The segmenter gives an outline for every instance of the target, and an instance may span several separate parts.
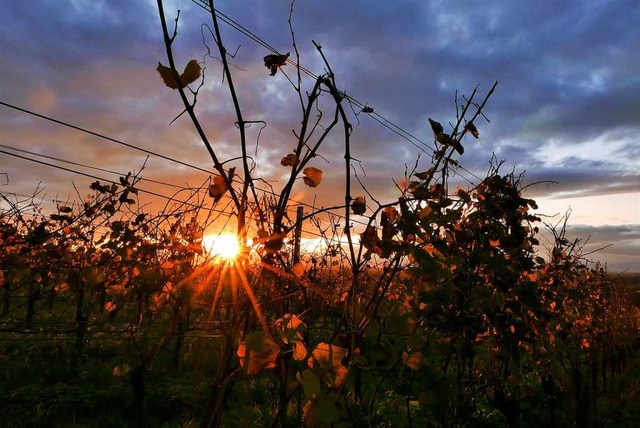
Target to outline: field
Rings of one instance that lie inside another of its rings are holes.
[[[629,295],[631,299],[635,305],[640,307],[640,274],[636,273],[622,273],[617,276],[627,290]]]

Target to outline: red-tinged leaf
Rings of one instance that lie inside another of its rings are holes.
[[[228,189],[227,184],[225,180],[222,176],[213,176],[213,182],[209,188],[209,195],[214,199],[214,203],[217,203],[222,197]]]
[[[110,301],[107,301],[104,306],[104,310],[108,312],[114,312],[117,306],[114,302]]]
[[[298,165],[300,161],[298,157],[293,153],[290,153],[283,157],[280,162],[282,166],[289,166],[293,167]]]
[[[306,359],[308,355],[308,351],[305,345],[301,342],[296,342],[298,343],[295,343],[293,356],[294,360],[298,361],[302,361]]]
[[[403,352],[402,356],[403,362],[406,366],[415,371],[419,370],[420,367],[424,358],[423,354],[420,352],[414,352],[410,354]]]
[[[294,314],[288,314],[283,317],[277,320],[276,323],[280,331],[282,341],[287,344],[297,342],[301,342],[303,339],[302,331],[304,330],[305,326],[301,319]]]
[[[299,262],[298,262],[294,264],[294,265],[291,269],[291,271],[295,276],[299,278],[303,276],[305,272],[305,268],[303,263]]]
[[[364,232],[360,234],[360,241],[365,248],[369,250],[373,249],[373,248],[379,244],[380,240],[377,233],[377,229],[371,225],[366,228]]]
[[[308,167],[303,170],[305,176],[303,177],[304,183],[310,187],[315,188],[321,183],[323,174],[322,170],[312,167]]]

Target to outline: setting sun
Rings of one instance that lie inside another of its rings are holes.
[[[238,255],[239,249],[238,241],[236,236],[232,234],[228,234],[224,233],[219,235],[205,235],[203,239],[203,246],[210,255],[214,256],[218,256],[224,259],[229,260],[233,259]]]

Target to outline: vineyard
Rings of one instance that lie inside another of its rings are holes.
[[[167,55],[158,67],[159,90],[173,91],[197,133],[216,173],[202,189],[187,189],[156,213],[145,209],[141,174],[130,173],[116,182],[95,181],[72,202],[57,205],[53,213],[42,208],[37,197],[19,201],[3,193],[0,216],[0,426],[401,427],[634,427],[640,420],[640,310],[624,284],[582,253],[581,241],[565,238],[567,219],[550,226],[533,213],[537,203],[523,195],[525,176],[503,170],[504,164],[494,158],[484,178],[466,187],[449,185],[460,165],[465,146],[482,132],[484,110],[498,83],[481,100],[477,89],[461,98],[450,121],[425,120],[435,146],[428,167],[407,168],[394,200],[382,202],[363,185],[350,147],[358,139],[353,126],[354,102],[340,90],[321,45],[314,43],[326,73],[304,79],[292,27],[293,52],[264,56],[266,77],[288,79],[300,105],[300,128],[294,130],[295,148],[281,152],[282,188],[265,187],[250,153],[257,150],[244,131],[255,122],[244,118],[213,2],[208,2],[212,39],[220,61],[216,63],[234,107],[240,156],[222,160],[195,109],[204,70],[196,60],[180,65],[173,59],[179,32],[179,12],[171,29],[161,0],[157,2]],[[293,197],[295,187],[310,189],[327,185],[317,162],[328,138],[339,138],[343,149],[344,169],[337,206],[300,205]],[[204,246],[205,231],[222,223],[233,226],[241,251],[224,257]],[[301,249],[303,224],[319,244],[311,250]],[[544,249],[537,240],[543,227],[554,237],[551,247]],[[363,104],[357,114],[372,114],[374,110]]]

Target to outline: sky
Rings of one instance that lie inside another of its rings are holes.
[[[476,121],[480,139],[465,138],[465,155],[455,157],[464,168],[452,181],[467,187],[486,174],[491,159],[504,160],[501,171],[524,173],[524,184],[543,182],[527,188],[527,196],[535,199],[545,223],[555,225],[569,209],[568,237],[581,237],[586,253],[613,244],[588,257],[605,262],[611,271],[640,271],[640,25],[640,7],[636,0],[483,0],[409,0],[387,1],[299,0],[294,5],[293,24],[301,65],[319,75],[325,68],[311,40],[321,44],[340,89],[352,98],[375,109],[375,114],[420,140],[403,138],[353,106],[349,118],[353,124],[352,155],[361,162],[358,171],[368,191],[384,202],[399,197],[394,182],[402,181],[406,165],[427,169],[431,160],[422,143],[434,146],[427,116],[446,124],[455,121],[455,94],[468,96],[477,86],[480,100],[496,81],[500,82],[484,110],[487,120]],[[178,93],[164,86],[155,69],[158,62],[168,64],[155,0],[40,0],[36,2],[0,1],[0,101],[81,127],[208,170],[212,166],[186,115],[169,124],[182,110]],[[267,127],[252,126],[248,131],[259,174],[279,189],[286,172],[278,161],[295,147],[293,132],[300,124],[300,106],[292,87],[281,72],[271,77],[261,58],[272,52],[222,22],[222,38],[233,56],[232,69],[245,119],[265,122]],[[146,154],[0,105],[0,150],[36,159],[14,148],[124,173],[145,167],[142,177],[182,186],[206,183],[207,174],[152,156],[145,162]],[[206,56],[213,39],[204,23],[210,23],[209,13],[189,0],[164,1],[170,28],[179,8],[181,12],[174,50],[179,68],[194,58],[206,67],[196,109],[217,152],[223,159],[239,155],[235,116],[216,55]],[[81,194],[95,180],[0,153],[0,192],[31,195],[40,185],[47,199],[78,199],[74,184]],[[228,0],[215,2],[218,9],[281,53],[293,52],[289,18],[291,2],[283,0]],[[339,135],[328,140],[313,165],[323,170],[326,178],[318,189],[296,186],[296,197],[321,205],[342,204],[343,154]],[[148,182],[141,186],[169,196],[176,189]],[[69,168],[112,179],[116,176],[65,164]],[[303,88],[310,88],[314,80],[304,75]],[[293,66],[283,68],[292,77]]]

